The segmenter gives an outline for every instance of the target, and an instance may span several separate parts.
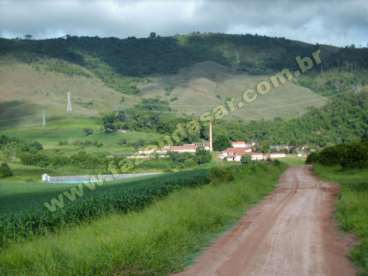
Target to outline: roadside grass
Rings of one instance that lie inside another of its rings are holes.
[[[339,183],[341,187],[341,192],[337,202],[336,215],[336,219],[343,230],[349,232],[354,233],[359,239],[359,244],[352,249],[350,256],[352,260],[361,270],[360,275],[368,276],[368,170],[350,170],[348,171],[342,170],[338,167],[326,167],[319,165],[315,165],[314,170],[321,178]]]
[[[57,234],[50,234],[24,243],[14,244],[0,253],[0,275],[162,275],[167,275],[172,272],[181,271],[218,235],[230,227],[243,215],[246,210],[272,191],[279,177],[287,166],[283,164],[258,164],[247,167],[238,166],[234,168],[235,174],[235,180],[228,183],[220,183],[216,181],[211,184],[196,188],[185,188],[171,194],[163,200],[157,201],[141,212],[132,212],[123,215],[115,214],[96,220],[89,224],[82,224]]]

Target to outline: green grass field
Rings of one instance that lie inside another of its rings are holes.
[[[89,224],[84,224],[64,230],[57,234],[50,234],[27,242],[14,244],[0,252],[0,275],[109,275],[113,274],[126,275],[167,275],[172,272],[181,270],[192,261],[195,256],[217,236],[233,224],[250,207],[273,190],[278,178],[285,168],[285,165],[261,164],[245,168],[240,166],[236,167],[235,181],[222,183],[218,182],[198,188],[188,188],[175,192],[165,199],[156,202],[141,212],[133,212],[123,215],[117,214],[108,216],[94,221]]]
[[[130,153],[135,151],[131,144],[141,139],[144,143],[151,144],[160,139],[162,135],[155,133],[130,131],[126,133],[118,133],[107,134],[103,132],[101,119],[93,117],[83,117],[76,115],[71,115],[65,118],[55,118],[49,121],[47,127],[42,127],[41,125],[29,127],[8,127],[0,130],[0,134],[4,134],[12,137],[16,137],[22,140],[29,141],[38,141],[44,145],[45,149],[59,149],[65,152],[78,150],[77,146],[73,145],[74,142],[79,141],[95,141],[103,144],[102,148],[92,147],[85,149],[89,152],[107,152],[111,154],[122,154],[125,152]],[[91,129],[95,132],[91,136],[86,136],[84,132],[86,128]],[[122,140],[126,141],[127,145],[119,144]],[[59,142],[67,142],[67,145],[60,145]]]
[[[350,254],[351,258],[356,265],[361,268],[360,275],[364,276],[368,275],[368,170],[358,170],[344,171],[336,167],[324,167],[317,164],[314,168],[315,172],[321,177],[326,180],[341,184],[341,192],[337,202],[336,219],[343,230],[355,234],[358,238],[358,245],[354,247]]]

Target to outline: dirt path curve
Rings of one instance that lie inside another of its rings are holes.
[[[338,189],[337,187],[321,181],[313,175],[308,166],[290,168],[281,176],[278,188],[260,204],[248,212],[237,226],[215,242],[197,261],[194,265],[184,272],[176,274],[182,276],[188,275],[193,276],[211,276],[215,275],[232,276],[244,275],[249,276],[316,276],[322,275],[341,276],[348,276],[357,274],[346,256],[348,250],[349,242],[342,238],[342,234],[338,232],[332,218],[334,207],[334,202]]]

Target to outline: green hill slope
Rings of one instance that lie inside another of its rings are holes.
[[[72,92],[74,113],[80,116],[97,116],[117,109],[130,107],[145,98],[160,98],[169,102],[174,113],[183,114],[198,114],[206,111],[230,98],[239,98],[244,89],[252,87],[259,81],[273,73],[284,68],[294,69],[296,65],[295,56],[310,56],[313,51],[321,49],[323,63],[313,72],[328,71],[332,68],[344,68],[344,70],[360,70],[368,68],[368,50],[315,45],[280,38],[246,35],[204,34],[194,33],[172,37],[129,38],[125,39],[69,36],[57,39],[39,40],[0,39],[0,125],[40,124],[41,111],[45,109],[49,117],[62,117],[66,115],[66,92]],[[235,113],[229,117],[245,120],[273,119],[277,117],[292,118],[302,115],[311,107],[322,107],[325,103],[325,96],[330,96],[328,92],[319,90],[319,86],[312,82],[317,76],[310,76],[297,83],[291,83],[274,90],[271,94],[260,98],[252,105]],[[322,81],[329,79],[323,75]]]

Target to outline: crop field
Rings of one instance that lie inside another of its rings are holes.
[[[7,195],[0,197],[2,209],[0,224],[1,240],[0,246],[3,246],[10,241],[29,238],[34,235],[43,234],[49,231],[54,231],[58,228],[67,224],[77,224],[87,220],[114,212],[125,212],[142,209],[144,207],[155,199],[164,196],[178,188],[201,185],[208,183],[208,175],[206,170],[198,171],[191,171],[145,179],[119,185],[96,185],[92,184],[80,185],[71,188],[67,190],[65,188],[57,191],[48,191],[24,194],[18,193],[12,196]],[[45,202],[48,202],[48,208],[45,207]]]
[[[193,261],[193,258],[219,234],[230,227],[250,207],[273,190],[278,178],[286,166],[280,163],[229,167],[225,179],[210,171],[211,184],[205,185],[207,177],[205,172],[198,172],[202,177],[194,176],[192,172],[186,172],[189,181],[180,180],[180,177],[173,177],[165,183],[155,184],[130,185],[120,189],[126,193],[134,193],[119,207],[131,211],[126,214],[116,213],[96,219],[87,224],[81,224],[75,227],[62,228],[54,233],[47,233],[43,236],[26,241],[11,242],[0,252],[0,275],[11,275],[15,273],[19,275],[110,275],[114,274],[127,275],[166,275],[182,269]],[[114,200],[120,196],[112,196],[110,199],[106,198],[104,204],[117,206],[118,202]],[[168,197],[158,201],[152,201],[159,194],[165,194],[175,189]],[[88,205],[82,203],[89,211],[79,210],[81,216],[95,211],[88,209]],[[123,207],[127,202],[138,209],[146,208],[139,212],[129,207]],[[155,202],[148,206],[141,201]],[[74,213],[72,217],[78,220],[78,214]],[[178,186],[187,188],[177,190]],[[151,186],[145,193],[140,193]]]
[[[342,170],[338,167],[324,167],[316,164],[315,168],[315,172],[324,179],[340,184],[341,190],[339,198],[337,202],[336,218],[341,228],[345,231],[355,234],[358,239],[358,243],[351,252],[350,256],[356,265],[361,268],[361,275],[368,275],[368,192],[368,170]]]

